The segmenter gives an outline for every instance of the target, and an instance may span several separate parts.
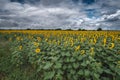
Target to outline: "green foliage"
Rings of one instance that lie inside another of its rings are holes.
[[[12,38],[12,41],[8,43],[7,42],[5,47],[0,46],[0,67],[1,65],[0,72],[0,77],[2,74],[1,80],[49,80],[119,80],[120,78],[120,64],[117,62],[120,60],[120,56],[117,51],[120,49],[119,47],[120,45],[117,41],[115,42],[114,42],[116,46],[115,45],[114,49],[109,49],[108,45],[104,46],[101,42],[103,38],[104,37],[100,36],[95,45],[94,45],[88,41],[86,41],[90,39],[87,39],[84,43],[79,41],[77,36],[69,35],[70,36],[74,37],[74,46],[72,46],[68,41],[67,45],[64,40],[65,37],[61,39],[52,35],[48,38],[46,40],[46,36],[43,34],[39,34],[41,35],[36,34],[32,35],[28,34],[17,33],[15,37],[14,34],[11,34],[6,38],[6,35],[3,36],[3,40],[7,40],[5,42],[9,41],[7,39]],[[37,54],[35,50],[39,47],[40,51]],[[74,49],[79,45],[80,45],[80,49],[76,50]],[[17,38],[18,36],[23,38],[22,39],[16,40],[16,36]],[[94,53],[90,52],[91,48],[94,48]],[[41,41],[37,40],[37,36],[41,38]],[[58,46],[57,41],[61,40],[59,45]],[[109,39],[108,37],[108,42],[113,42]],[[81,52],[81,50],[85,50],[85,53]],[[27,37],[29,36],[33,38],[31,38]],[[48,42],[51,41],[53,42]],[[19,47],[22,46],[21,48]]]

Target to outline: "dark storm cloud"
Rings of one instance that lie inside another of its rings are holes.
[[[82,0],[82,3],[88,4],[92,4],[96,1],[94,0]]]
[[[60,28],[65,29],[69,28],[74,29],[82,28],[87,29],[96,29],[99,27],[103,28],[104,29],[120,29],[119,27],[120,25],[120,5],[120,0],[0,0],[0,29],[8,29],[6,28],[15,29],[21,29],[32,28],[41,29],[46,28],[44,29],[51,28]]]

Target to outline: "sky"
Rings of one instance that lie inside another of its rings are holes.
[[[99,28],[101,28],[104,30],[120,30],[120,0],[0,0],[0,29],[41,29],[55,29],[59,28],[64,29],[80,29],[95,30]]]

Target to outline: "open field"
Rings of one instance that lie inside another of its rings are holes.
[[[58,31],[60,30],[56,31],[42,30],[44,31],[38,30],[1,30],[0,33],[0,80],[120,80],[120,31]]]

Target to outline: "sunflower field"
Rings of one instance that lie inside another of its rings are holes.
[[[120,80],[120,31],[58,31],[37,30],[17,30],[19,31],[11,30],[5,30],[1,30],[0,33],[0,80]]]

